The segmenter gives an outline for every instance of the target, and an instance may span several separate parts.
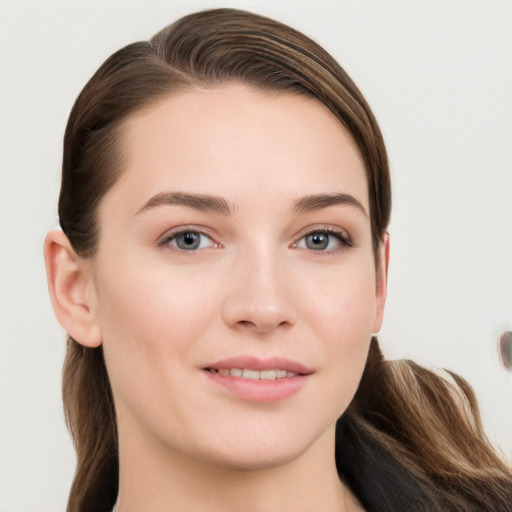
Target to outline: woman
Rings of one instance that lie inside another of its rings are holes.
[[[67,419],[77,452],[77,469],[68,504],[68,511],[99,511],[224,510],[506,511],[511,503],[510,471],[484,438],[472,389],[455,374],[442,378],[408,361],[385,362],[374,335],[380,328],[386,295],[391,195],[386,152],[378,126],[361,93],[332,57],[307,37],[272,20],[236,10],[222,9],[190,15],[161,31],[151,41],[132,44],[112,55],[90,80],[75,103],[66,128],[59,214],[62,231],[50,232],[44,245],[50,293],[57,317],[69,334],[63,389]]]

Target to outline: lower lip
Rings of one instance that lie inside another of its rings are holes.
[[[270,380],[254,380],[211,372],[207,370],[203,370],[207,377],[217,384],[225,389],[231,394],[238,398],[246,401],[261,402],[275,402],[287,399],[298,393],[306,383],[308,375],[299,375],[292,377]]]

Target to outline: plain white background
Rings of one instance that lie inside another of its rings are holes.
[[[284,0],[236,1],[118,0],[56,1],[0,0],[1,103],[0,162],[0,307],[0,512],[51,512],[64,510],[74,466],[73,450],[64,425],[60,396],[60,379],[65,335],[54,319],[47,295],[42,254],[43,235],[54,226],[60,176],[61,141],[68,112],[81,87],[105,58],[120,47],[137,40],[145,39],[179,16],[203,8],[231,6],[253,10],[279,19],[309,34],[332,52],[362,89],[380,122],[388,146],[394,182],[394,201],[389,300],[381,341],[388,358],[411,358],[424,365],[451,368],[469,380],[477,392],[488,437],[512,460],[512,376],[500,367],[496,346],[500,332],[512,328],[512,225],[511,220],[512,172],[510,145],[512,133],[512,2],[508,0]]]

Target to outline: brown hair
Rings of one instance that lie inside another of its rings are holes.
[[[59,205],[60,223],[76,252],[83,257],[93,257],[97,243],[97,215],[99,203],[122,171],[121,133],[123,120],[135,112],[157,102],[174,91],[200,86],[209,87],[229,82],[240,82],[265,91],[291,91],[315,97],[325,104],[352,135],[364,159],[368,183],[373,246],[376,257],[389,222],[391,203],[390,177],[384,143],[374,116],[359,90],[331,55],[306,36],[276,21],[239,10],[219,9],[188,15],[157,34],[150,42],[133,43],[115,53],[103,64],[83,89],[72,109],[65,134],[62,183]],[[454,373],[442,377],[409,361],[385,362],[374,337],[359,389],[347,410],[338,421],[336,436],[336,462],[339,472],[368,511],[508,511],[512,497],[510,470],[494,451],[483,434],[474,394],[468,384]],[[110,510],[116,501],[118,480],[115,410],[101,347],[89,349],[69,338],[63,378],[63,395],[67,422],[77,451],[77,468],[69,499],[67,512]]]

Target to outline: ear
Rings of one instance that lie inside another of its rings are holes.
[[[390,238],[389,233],[386,233],[380,247],[376,273],[376,312],[374,320],[373,330],[374,334],[380,331],[383,321],[384,309],[387,296],[387,291],[388,271],[390,251]]]
[[[93,304],[95,293],[90,262],[78,256],[73,249],[66,235],[60,230],[53,230],[47,234],[44,244],[44,254],[49,293],[54,311],[58,321],[71,337],[82,345],[89,347],[98,347],[102,341],[100,329],[95,320]]]

